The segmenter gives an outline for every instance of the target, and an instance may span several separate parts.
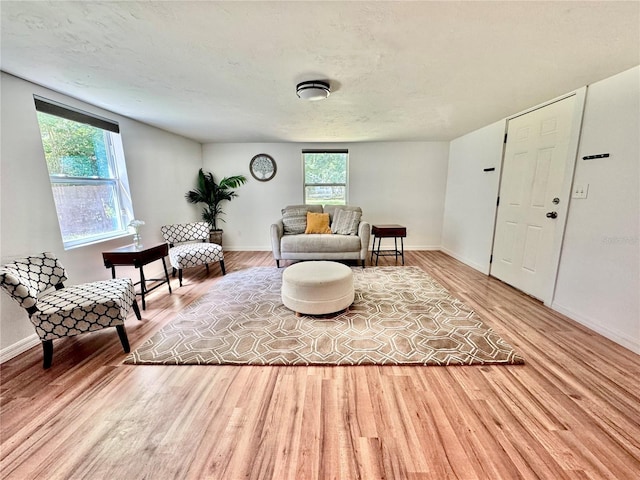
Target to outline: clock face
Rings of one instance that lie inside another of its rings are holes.
[[[264,154],[259,154],[253,157],[250,163],[250,171],[252,176],[259,181],[266,181],[270,180],[275,176],[277,168],[275,160],[269,155],[262,153]]]

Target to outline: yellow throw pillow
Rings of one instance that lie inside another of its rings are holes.
[[[329,225],[329,213],[319,213],[307,212],[307,224],[305,234],[330,234],[332,233],[331,229]]]

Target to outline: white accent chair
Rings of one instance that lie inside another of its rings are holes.
[[[195,222],[193,223],[164,225],[161,228],[162,237],[169,243],[169,255],[170,263],[173,269],[173,277],[178,271],[179,281],[179,285],[182,286],[182,269],[187,268],[204,265],[209,272],[208,263],[219,262],[223,276],[225,272],[223,249],[220,245],[208,242],[209,234],[209,224],[206,222]]]
[[[26,310],[33,325],[42,342],[44,359],[42,367],[46,369],[51,366],[53,357],[53,339],[72,336],[114,326],[117,331],[125,353],[129,352],[130,348],[124,324],[126,318],[132,307],[137,318],[142,320],[136,298],[133,282],[129,278],[107,280],[64,287],[67,276],[64,268],[52,253],[45,252],[19,259],[0,267],[0,287],[14,299],[20,306]]]

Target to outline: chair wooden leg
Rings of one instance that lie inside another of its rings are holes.
[[[117,325],[116,327],[123,349],[125,353],[129,353],[130,351],[130,347],[126,330],[124,325]]]
[[[53,352],[53,340],[42,340],[43,354],[43,368],[46,369],[50,368],[52,364]]]
[[[183,279],[182,273],[182,269],[180,269],[178,270],[179,284],[180,288],[182,285],[182,277]]]
[[[276,264],[277,268],[280,268],[280,260],[276,260]]]
[[[223,275],[227,274],[226,273],[225,269],[224,260],[221,260],[220,263],[221,270]]]
[[[136,317],[138,320],[142,320],[141,315],[138,304],[136,299],[134,298],[132,305],[132,307],[136,316]]]
[[[172,277],[175,278],[176,274],[176,268],[172,268]]]
[[[205,263],[205,266],[207,274],[209,273],[209,268],[208,263]]]

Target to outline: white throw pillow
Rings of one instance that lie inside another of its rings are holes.
[[[282,217],[285,235],[294,234],[304,234],[306,229],[307,221],[307,208],[287,208],[282,210]]]
[[[335,209],[333,216],[333,221],[331,227],[332,233],[336,234],[351,235],[357,235],[358,231],[358,228],[362,215],[360,211],[353,210]]]

